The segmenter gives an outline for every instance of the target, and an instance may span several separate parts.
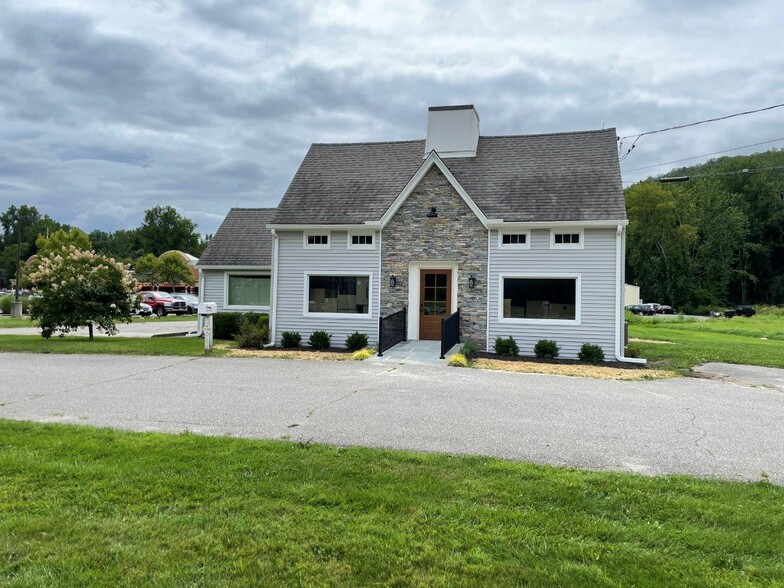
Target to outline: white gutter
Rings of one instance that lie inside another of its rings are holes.
[[[277,302],[278,267],[279,238],[275,229],[271,229],[273,241],[272,256],[272,270],[271,268],[272,282],[269,322],[270,342],[263,347],[273,347],[275,343]]]
[[[565,227],[592,228],[603,228],[622,227],[628,225],[628,220],[609,220],[567,221],[552,221],[548,222],[540,221],[534,222],[506,221],[488,220],[488,228],[493,229],[535,229]]]
[[[615,334],[615,359],[620,362],[638,364],[646,364],[647,360],[643,358],[628,358],[623,355],[624,351],[624,346],[622,333],[623,301],[623,261],[624,243],[623,239],[624,233],[624,225],[618,223],[616,233],[616,283]]]

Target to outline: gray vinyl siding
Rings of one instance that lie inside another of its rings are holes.
[[[587,342],[597,344],[603,348],[606,360],[614,359],[616,296],[616,229],[584,229],[584,249],[550,249],[550,230],[531,230],[531,249],[499,248],[497,231],[491,231],[489,255],[490,259],[489,278],[489,311],[488,318],[489,350],[493,350],[495,338],[513,336],[519,345],[521,355],[533,355],[533,347],[539,339],[554,339],[561,348],[561,357],[575,358],[582,344]],[[499,321],[499,300],[500,276],[517,274],[580,275],[580,299],[581,313],[579,325],[559,325],[526,323],[516,324]]]
[[[379,276],[380,250],[378,240],[378,232],[374,233],[375,248],[371,250],[347,249],[348,232],[344,231],[331,231],[330,249],[303,248],[303,231],[279,231],[275,341],[279,345],[282,331],[299,331],[304,345],[313,331],[324,330],[332,335],[332,346],[343,347],[347,336],[356,331],[367,334],[371,345],[375,345],[377,341],[379,298]],[[305,314],[306,283],[305,274],[317,275],[322,272],[326,274],[359,275],[370,275],[370,311],[368,315],[348,314],[337,316],[331,314]]]
[[[216,270],[202,270],[203,284],[203,290],[200,294],[200,300],[206,302],[213,302],[217,304],[218,311],[225,310],[224,306],[225,286],[225,275],[224,271]]]

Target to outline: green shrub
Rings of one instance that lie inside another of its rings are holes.
[[[281,346],[284,348],[298,348],[301,343],[301,335],[297,332],[286,331],[281,333]]]
[[[269,320],[268,315],[252,313],[244,315],[240,332],[236,337],[238,347],[258,349],[269,342]]]
[[[348,336],[346,340],[346,347],[350,352],[358,351],[367,347],[368,345],[368,335],[363,333],[355,332]]]
[[[243,318],[243,314],[238,312],[221,312],[213,315],[213,337],[216,339],[235,339],[240,332],[242,327]]]
[[[8,315],[11,311],[11,304],[14,300],[14,296],[4,296],[0,298],[0,313]],[[35,299],[34,298],[25,296],[26,297],[20,297],[20,301],[22,302],[22,310],[24,314],[28,314],[30,305]]]
[[[605,358],[603,349],[599,345],[588,343],[584,343],[581,348],[578,354],[578,357],[580,361],[588,363],[601,363]]]
[[[329,348],[331,344],[331,335],[325,331],[321,330],[317,330],[312,333],[309,338],[308,342],[309,346],[315,349],[321,350],[325,350]]]
[[[460,349],[460,353],[465,356],[469,356],[477,350],[477,346],[476,342],[468,338],[462,345]]]
[[[541,339],[534,345],[534,352],[537,358],[542,358],[553,359],[559,356],[560,348],[554,340]]]
[[[518,355],[519,351],[518,345],[513,337],[503,338],[499,336],[495,341],[495,353],[504,356],[514,356]]]
[[[468,361],[465,355],[461,353],[457,353],[448,358],[447,365],[455,367],[468,367]]]
[[[634,358],[639,358],[641,354],[640,348],[635,346],[627,346],[625,349],[625,357]]]

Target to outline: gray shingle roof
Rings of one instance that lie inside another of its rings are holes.
[[[626,218],[614,128],[605,130],[534,135],[480,137],[476,158],[445,158],[444,162],[469,195],[488,218],[509,221],[545,222],[550,221],[621,220]],[[312,145],[278,207],[274,224],[348,224],[379,220],[423,162],[425,140],[397,142],[348,144],[316,144]]]
[[[200,258],[198,265],[265,266],[271,266],[271,256],[272,240],[271,231],[265,226],[272,221],[277,209],[271,208],[232,208],[229,212]]]

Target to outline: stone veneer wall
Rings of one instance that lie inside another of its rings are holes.
[[[386,316],[408,305],[409,281],[408,271],[410,262],[449,262],[458,264],[457,303],[461,311],[461,326],[462,340],[469,338],[476,342],[480,350],[485,350],[487,319],[487,281],[488,231],[435,165],[426,174],[383,230],[382,240],[381,316]],[[468,288],[468,278],[472,273],[478,281],[473,289]],[[437,218],[427,218],[426,213],[434,206],[437,210]],[[391,288],[389,284],[389,275],[397,276],[397,287]]]

